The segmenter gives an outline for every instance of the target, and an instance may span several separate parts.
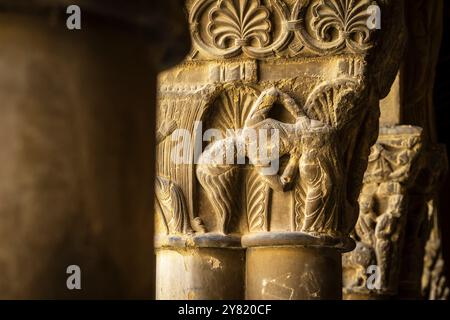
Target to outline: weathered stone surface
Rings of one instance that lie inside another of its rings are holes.
[[[138,32],[139,24],[130,29],[109,15],[112,2],[95,3],[98,13],[91,9],[92,1],[82,3],[82,31],[67,31],[65,9],[60,11],[31,1],[1,1],[0,6],[0,108],[0,144],[2,148],[0,155],[0,298],[151,298],[154,291],[154,259],[152,255],[152,201],[154,153],[151,148],[154,130],[155,77],[166,48],[180,46],[165,63],[173,64],[185,55],[190,39],[176,34],[178,24],[185,35],[187,30],[182,11],[175,1],[164,1],[164,8],[172,10],[164,12],[162,6],[151,6],[157,11],[147,12],[149,19],[154,15],[165,16],[166,29],[159,29],[167,36],[154,42],[152,33]],[[69,291],[66,286],[66,268],[73,263],[81,267],[82,291]],[[120,9],[131,8],[132,1],[121,1]],[[51,5],[66,6],[66,1],[52,1]],[[132,22],[139,17],[125,14]]]

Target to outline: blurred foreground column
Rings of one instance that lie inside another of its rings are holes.
[[[36,1],[0,0],[0,7],[0,229],[0,298],[152,298],[154,290],[153,225],[151,214],[153,205],[153,148],[156,78],[157,72],[175,63],[188,52],[190,44],[187,25],[179,1]],[[77,3],[81,9],[81,30],[68,30],[66,26],[66,6]],[[69,291],[66,286],[66,267],[77,264],[81,269],[81,290]]]
[[[378,135],[379,100],[387,95],[398,70],[405,38],[402,1],[343,0],[279,1],[241,0],[186,0],[194,48],[184,63],[161,75],[159,84],[157,177],[156,182],[157,297],[164,299],[340,299],[342,294],[341,253],[355,248],[350,236],[359,214],[357,201],[370,150]]]

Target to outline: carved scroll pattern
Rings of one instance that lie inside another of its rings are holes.
[[[212,57],[229,58],[244,53],[248,58],[261,59],[273,56],[290,56],[295,55],[305,47],[313,54],[324,55],[344,52],[357,53],[365,53],[373,46],[372,39],[372,32],[367,25],[370,15],[367,8],[375,2],[367,0],[297,0],[291,8],[283,0],[197,0],[190,10],[191,33],[196,47]],[[290,50],[284,50],[290,45]]]
[[[264,91],[257,97],[253,88],[243,85],[230,85],[216,98],[210,109],[211,122],[207,125],[225,131],[229,129],[242,129],[235,135],[227,136],[223,140],[213,141],[205,149],[196,168],[197,178],[216,214],[218,220],[219,232],[226,234],[230,231],[230,222],[238,210],[241,195],[238,186],[241,174],[240,165],[226,163],[226,145],[231,142],[233,146],[238,141],[245,141],[245,153],[249,151],[251,141],[241,140],[240,134],[245,134],[247,129],[278,129],[280,133],[280,148],[278,158],[288,154],[290,158],[288,165],[276,175],[265,176],[259,173],[258,159],[249,158],[255,167],[245,180],[246,192],[245,205],[250,232],[261,231],[269,231],[268,224],[270,189],[280,192],[285,191],[292,184],[296,185],[294,196],[295,201],[293,217],[294,230],[312,234],[336,235],[340,233],[343,226],[349,223],[342,218],[345,190],[342,186],[344,179],[344,156],[337,143],[338,132],[344,130],[346,123],[353,121],[343,115],[351,115],[354,110],[358,110],[353,97],[358,87],[357,82],[350,78],[341,78],[334,81],[319,84],[311,93],[302,109],[290,96],[276,88],[270,88]],[[295,123],[285,123],[268,117],[272,108],[281,104],[295,118]],[[217,163],[203,160],[213,159],[216,154],[221,154]],[[299,174],[299,179],[293,178]]]

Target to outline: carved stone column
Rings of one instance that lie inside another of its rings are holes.
[[[156,187],[157,297],[180,299],[230,298],[265,299],[339,299],[341,295],[341,253],[353,249],[354,243],[349,236],[358,217],[358,197],[370,149],[378,134],[379,100],[387,94],[397,72],[404,42],[402,1],[380,1],[383,29],[368,29],[375,1],[314,0],[308,1],[282,0],[188,0],[186,6],[190,22],[194,49],[184,63],[161,75],[159,83],[158,134],[159,139]]]
[[[436,299],[443,297],[448,289],[444,278],[438,277],[443,270],[443,260],[438,264],[440,253],[440,240],[439,207],[437,194],[447,172],[448,164],[446,146],[437,146],[427,150],[422,159],[422,167],[411,192],[404,250],[402,254],[402,262],[399,298],[406,299],[420,299],[432,296]]]
[[[344,255],[343,263],[344,271],[343,277],[344,293],[346,299],[380,299],[392,297],[398,293],[400,265],[408,213],[408,190],[415,180],[420,162],[418,161],[422,145],[421,129],[416,127],[402,126],[382,128],[377,142],[372,148],[368,166],[364,179],[364,185],[359,198],[360,212],[354,235],[357,242],[356,249]],[[372,273],[375,277],[371,278]]]
[[[439,214],[438,208],[433,201],[429,207],[431,215],[428,215],[431,225],[431,231],[425,247],[424,261],[421,285],[421,292],[423,298],[431,300],[447,300],[450,295],[450,290],[448,286],[448,281],[445,275],[445,265],[442,252],[441,232]]]

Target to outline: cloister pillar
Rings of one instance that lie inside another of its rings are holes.
[[[355,244],[350,236],[359,214],[357,201],[370,151],[378,135],[379,100],[387,95],[397,73],[405,39],[402,1],[260,0],[198,0],[186,2],[194,48],[182,64],[159,75],[157,176],[155,188],[156,198],[157,298],[182,299],[340,299],[342,295],[342,275],[341,254],[354,248]]]
[[[154,265],[151,209],[153,204],[154,153],[152,149],[155,120],[156,73],[176,63],[188,52],[190,44],[187,24],[179,1],[19,0],[0,0],[0,7],[0,164],[0,299],[110,298],[152,298],[154,291]],[[68,290],[66,269],[71,265],[79,266],[81,273],[81,290]],[[68,30],[66,22],[70,15],[65,12],[69,5],[80,5],[81,30]]]
[[[381,101],[380,133],[377,143],[372,149],[362,191],[359,198],[360,214],[353,237],[357,242],[356,250],[344,256],[343,290],[345,299],[417,299],[426,298],[439,299],[447,297],[449,292],[444,274],[440,237],[438,191],[447,170],[447,157],[445,147],[437,143],[433,105],[433,90],[436,64],[442,35],[442,1],[411,1],[405,2],[406,27],[408,31],[408,39],[401,68],[387,98]]]

